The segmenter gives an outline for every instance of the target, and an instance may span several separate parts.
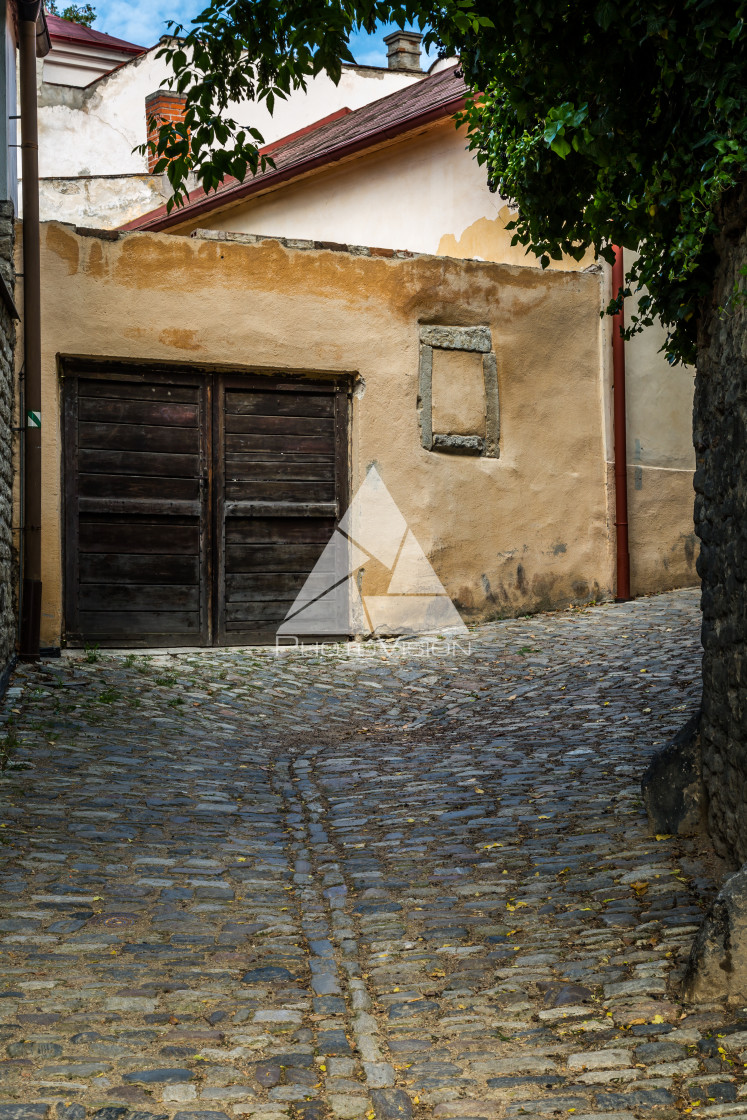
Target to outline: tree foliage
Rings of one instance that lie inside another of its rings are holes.
[[[95,8],[89,3],[67,5],[60,11],[56,0],[47,0],[46,9],[49,13],[69,21],[83,25],[90,28],[95,20],[97,14]]]
[[[215,189],[227,174],[240,179],[264,166],[259,131],[227,117],[228,103],[249,99],[273,105],[322,71],[338,82],[343,63],[353,61],[348,43],[355,30],[373,31],[380,22],[417,25],[443,55],[458,55],[470,93],[461,120],[469,127],[469,142],[489,181],[518,210],[513,239],[541,258],[543,266],[567,253],[579,260],[589,248],[610,261],[613,243],[639,252],[627,275],[627,294],[645,285],[632,329],[650,324],[657,315],[668,329],[667,352],[671,361],[694,359],[698,313],[712,286],[718,199],[742,180],[747,157],[746,0],[453,0],[392,3],[382,0],[212,0],[189,30],[173,25],[174,38],[161,49],[174,70],[173,85],[188,97],[185,124],[161,126],[156,145],[175,192],[172,205],[183,203],[187,174],[194,171],[205,190]]]

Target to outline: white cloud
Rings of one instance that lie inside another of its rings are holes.
[[[172,19],[185,24],[205,6],[204,0],[171,0],[171,3],[154,4],[151,0],[93,0],[98,15],[93,26],[98,30],[144,46],[153,46],[168,30],[165,20]]]

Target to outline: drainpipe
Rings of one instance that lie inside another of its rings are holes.
[[[23,222],[23,284],[24,386],[25,416],[20,418],[24,433],[23,478],[24,486],[23,569],[21,573],[21,619],[19,653],[22,658],[35,659],[39,657],[39,644],[42,586],[41,577],[41,332],[40,305],[41,301],[37,97],[36,63],[37,55],[47,53],[48,37],[41,0],[18,0],[19,39]]]
[[[621,308],[613,317],[613,333],[612,337],[613,361],[614,448],[615,499],[616,555],[616,602],[623,602],[631,600],[628,525],[626,401],[625,376],[625,343],[622,333],[624,322],[624,312],[621,299]],[[615,261],[612,267],[612,289],[614,299],[624,287],[625,274],[622,247],[614,246]]]

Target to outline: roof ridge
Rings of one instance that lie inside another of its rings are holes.
[[[191,216],[222,207],[229,199],[237,200],[364,150],[452,114],[463,105],[465,88],[456,64],[347,113],[330,114],[334,118],[291,134],[273,148],[272,158],[275,165],[242,182],[230,176],[214,191],[208,194],[200,187],[190,193],[185,205],[168,211],[166,204],[121,226],[121,230],[164,229],[190,220]]]

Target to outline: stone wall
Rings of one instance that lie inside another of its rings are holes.
[[[16,636],[16,595],[17,581],[16,561],[12,536],[12,483],[14,354],[15,342],[15,323],[4,301],[0,299],[0,681],[4,678],[5,671],[15,654]],[[0,272],[9,292],[13,294],[15,277],[14,262],[14,214],[12,201],[0,201]]]
[[[702,742],[703,776],[708,797],[708,828],[718,852],[734,866],[747,860],[747,344],[747,311],[744,270],[747,265],[747,187],[729,199],[722,212],[722,234],[717,243],[718,264],[712,304],[703,318],[699,347],[694,410],[694,441],[697,455],[695,525],[702,544],[697,568],[703,583],[702,600],[703,679]]]

